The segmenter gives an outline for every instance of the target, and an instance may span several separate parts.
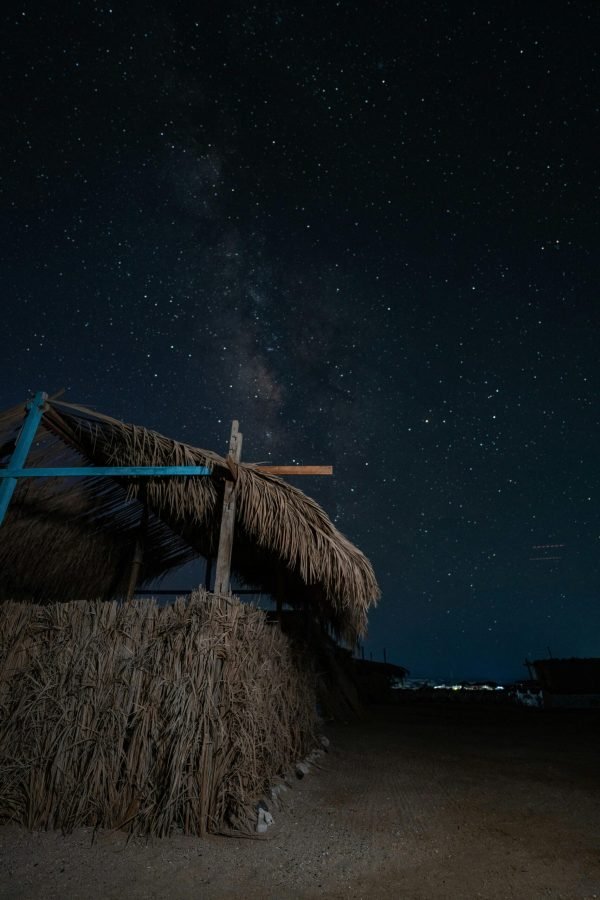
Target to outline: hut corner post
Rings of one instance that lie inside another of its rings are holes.
[[[19,470],[23,467],[36,434],[43,415],[45,403],[48,398],[47,393],[41,391],[36,393],[35,397],[26,403],[26,416],[22,427],[18,435],[12,456],[0,482],[0,526],[3,521],[17,483],[17,478],[11,476],[11,472]]]
[[[236,499],[235,490],[235,481],[227,481],[225,484],[217,560],[215,578],[214,593],[228,593],[230,589],[230,574],[233,544]],[[237,464],[241,461],[242,435],[239,431],[239,422],[235,419],[232,423],[228,457]]]

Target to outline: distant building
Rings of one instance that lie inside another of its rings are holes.
[[[526,662],[528,668],[534,672],[543,694],[543,705],[547,708],[565,707],[580,708],[600,707],[600,658],[550,658]]]

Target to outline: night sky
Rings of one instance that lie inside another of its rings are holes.
[[[334,478],[296,479],[373,562],[384,596],[371,621],[365,652],[407,665],[415,676],[525,678],[524,657],[600,655],[598,468],[599,411],[598,44],[600,5],[590,2],[286,2],[129,2],[20,4],[5,16],[2,45],[2,261],[4,341],[0,404],[9,407],[33,391],[66,389],[65,397],[202,447],[226,452],[231,418],[240,419],[246,461],[334,464]]]

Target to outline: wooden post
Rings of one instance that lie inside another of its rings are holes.
[[[230,589],[230,576],[235,518],[235,482],[227,481],[225,484],[217,560],[216,567],[214,593],[228,593]],[[235,419],[232,424],[228,457],[235,463],[239,463],[241,458],[242,435],[239,431],[239,422]]]
[[[278,566],[276,573],[275,596],[276,610],[276,619],[281,622],[282,617],[283,605],[285,597],[285,583],[283,573],[281,566]]]
[[[213,565],[213,557],[209,556],[206,559],[205,576],[205,580],[204,584],[205,590],[209,592],[211,588],[212,575]]]
[[[127,592],[127,600],[131,600],[135,594],[135,590],[138,584],[144,558],[145,543],[147,534],[149,514],[146,499],[146,484],[143,482],[140,488],[140,498],[143,504],[142,514],[140,526],[136,541]]]

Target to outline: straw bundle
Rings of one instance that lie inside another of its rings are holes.
[[[85,824],[161,836],[177,831],[198,835],[232,828],[249,832],[256,821],[256,801],[272,782],[314,746],[314,696],[309,677],[297,667],[286,638],[255,608],[199,591],[188,601],[161,608],[153,602],[68,603],[44,606],[6,602],[0,618],[0,821],[14,820],[32,828],[72,829]]]

